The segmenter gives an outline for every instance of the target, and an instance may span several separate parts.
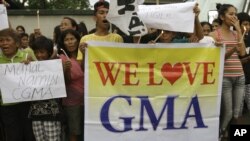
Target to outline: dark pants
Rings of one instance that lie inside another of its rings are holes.
[[[0,119],[3,125],[4,133],[5,131],[5,136],[7,141],[35,141],[35,140],[32,129],[32,124],[30,120],[28,118],[29,103],[21,103],[19,104],[12,105],[6,106],[0,106]]]

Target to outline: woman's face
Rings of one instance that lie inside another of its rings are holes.
[[[72,29],[75,30],[75,26],[74,28],[70,20],[68,19],[64,19],[61,21],[60,30],[63,31],[64,31],[68,29]]]
[[[20,34],[25,32],[24,31],[21,27],[20,27],[15,30]]]
[[[218,22],[214,22],[213,21],[212,26],[213,31],[217,29],[219,27],[219,23]]]
[[[224,24],[228,25],[229,26],[233,26],[233,22],[237,19],[237,14],[236,16],[237,12],[236,9],[233,7],[229,7],[227,11],[226,11],[224,16],[221,17],[222,20]]]
[[[11,58],[16,54],[18,49],[18,45],[14,39],[10,36],[2,36],[1,38],[0,36],[1,43],[0,47],[1,47],[2,52],[6,57]]]
[[[78,47],[78,45],[77,40],[75,36],[69,33],[65,36],[64,41],[65,48],[69,51],[68,52],[72,53],[76,51],[77,51]]]
[[[202,28],[203,28],[203,34],[206,36],[208,36],[211,31],[211,29],[209,25],[208,24],[204,24]]]

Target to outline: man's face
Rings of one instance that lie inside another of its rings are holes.
[[[102,7],[98,8],[98,9],[95,16],[97,27],[99,27],[105,29],[109,29],[110,24],[109,23],[106,18],[106,17],[108,13],[109,9]]]

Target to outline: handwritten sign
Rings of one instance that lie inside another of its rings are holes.
[[[4,29],[9,27],[7,15],[7,11],[5,6],[2,4],[0,4],[0,22],[1,20],[0,25],[0,30]]]
[[[188,2],[186,3],[171,4],[159,5],[139,5],[138,10],[139,8],[138,15],[141,20],[145,23],[148,28],[162,29],[171,31],[186,32],[192,33],[194,30],[194,20],[195,14],[193,13],[193,9],[195,5],[195,2]]]
[[[61,59],[56,60],[42,61],[37,61],[29,63],[31,64],[26,65],[22,63],[0,64],[0,76],[1,80],[0,85],[3,103],[11,103],[25,101],[31,101],[49,99],[55,98],[66,97],[65,83],[64,78],[62,64]]]
[[[114,24],[122,30],[125,34],[133,36],[139,36],[147,34],[147,29],[143,22],[142,22],[138,16],[137,12],[138,10],[138,3],[140,3],[143,1],[139,0],[128,1],[116,0],[112,0],[110,3],[110,7],[109,12],[107,16],[108,21]]]

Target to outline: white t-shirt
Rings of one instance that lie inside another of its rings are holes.
[[[213,38],[209,36],[204,36],[203,39],[200,40],[199,43],[210,43],[214,44],[215,42]]]

